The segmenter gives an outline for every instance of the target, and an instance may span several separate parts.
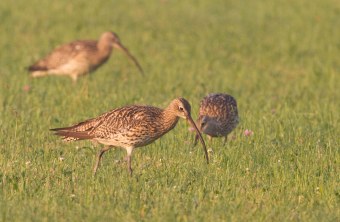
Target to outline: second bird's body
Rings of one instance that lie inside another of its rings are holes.
[[[208,95],[202,99],[201,103],[200,101],[199,116],[197,122],[198,127],[202,133],[207,134],[209,138],[214,137],[224,137],[226,142],[228,134],[238,125],[239,121],[238,113],[237,104],[236,100],[231,96],[227,94],[218,93],[214,93]]]

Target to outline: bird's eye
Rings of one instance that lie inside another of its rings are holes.
[[[179,109],[180,111],[184,111],[184,108],[180,106]]]

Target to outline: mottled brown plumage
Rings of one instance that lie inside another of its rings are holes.
[[[215,94],[210,94],[204,98],[200,103],[199,114],[198,120],[196,122],[198,127],[201,132],[208,135],[209,139],[212,137],[223,137],[225,138],[224,142],[226,142],[228,134],[238,125],[239,121],[237,105],[236,100],[231,96],[227,94],[217,93]],[[196,143],[198,138],[195,138],[195,145]]]
[[[31,72],[32,77],[39,77],[49,75],[67,75],[71,77],[73,81],[77,80],[78,76],[84,75],[95,70],[106,62],[110,57],[113,47],[121,50],[126,53],[126,54],[135,64],[143,75],[143,71],[137,60],[131,55],[127,48],[122,45],[117,34],[110,32],[106,32],[101,35],[98,41],[92,40],[80,40],[59,46],[48,55],[29,67],[27,71]]]
[[[191,107],[187,100],[183,98],[177,98],[172,101],[169,106],[165,109],[149,106],[131,105],[115,109],[103,114],[98,117],[91,119],[85,121],[70,127],[52,129],[56,135],[62,136],[65,141],[89,139],[105,145],[105,147],[98,153],[96,163],[94,169],[95,174],[103,154],[112,147],[120,147],[126,149],[127,153],[128,167],[130,174],[132,173],[131,164],[131,155],[134,148],[145,146],[156,140],[168,132],[175,127],[180,117],[186,119],[196,129],[197,137],[201,140],[205,153],[207,161],[208,161],[207,153],[204,141],[200,133],[191,117]]]

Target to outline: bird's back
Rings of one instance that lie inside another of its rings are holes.
[[[49,54],[29,67],[29,71],[45,71],[50,70],[57,69],[67,64],[73,60],[77,60],[78,59],[80,63],[86,63],[88,62],[83,60],[88,60],[88,56],[95,54],[97,50],[97,41],[87,40],[81,40],[77,41],[62,45],[56,48]]]
[[[171,129],[165,129],[162,120],[162,112],[163,110],[156,107],[148,106],[131,105],[115,109],[101,115],[95,118],[87,120],[73,126],[64,128],[53,129],[56,133],[58,135],[64,136],[64,140],[68,141],[82,139],[94,139],[104,144],[123,147],[128,146],[138,147],[146,145],[157,139],[170,130]]]
[[[199,113],[200,116],[207,116],[215,118],[224,120],[231,119],[238,117],[238,113],[236,100],[231,96],[226,94],[210,94],[203,99],[200,104],[200,108]]]

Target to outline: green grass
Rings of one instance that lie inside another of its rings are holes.
[[[340,3],[334,0],[296,1],[276,0],[247,1],[243,0],[155,1],[24,1],[0,1],[0,190],[0,221],[292,221],[340,221],[340,114]],[[102,165],[96,177],[91,177],[96,150],[90,142],[64,143],[49,132],[49,128],[66,126],[127,104],[147,104],[164,107],[174,98],[182,96],[191,101],[193,118],[197,117],[198,105],[201,98],[211,92],[224,92],[233,95],[238,102],[241,121],[225,147],[222,140],[205,141],[212,150],[211,164],[206,165],[201,147],[191,148],[193,136],[189,133],[185,122],[181,121],[175,129],[151,145],[135,150],[133,157],[134,176],[130,179],[124,163],[117,162],[126,154],[123,150],[113,150],[105,154]],[[115,51],[108,63],[91,75],[80,79],[75,86],[69,78],[53,77],[30,79],[25,71],[26,67],[57,45],[77,39],[95,39],[106,30],[117,31],[122,41],[139,60],[146,73],[144,79],[122,53]],[[254,135],[248,138],[242,134],[245,129],[253,129]],[[32,87],[28,93],[22,89],[25,85]]]

